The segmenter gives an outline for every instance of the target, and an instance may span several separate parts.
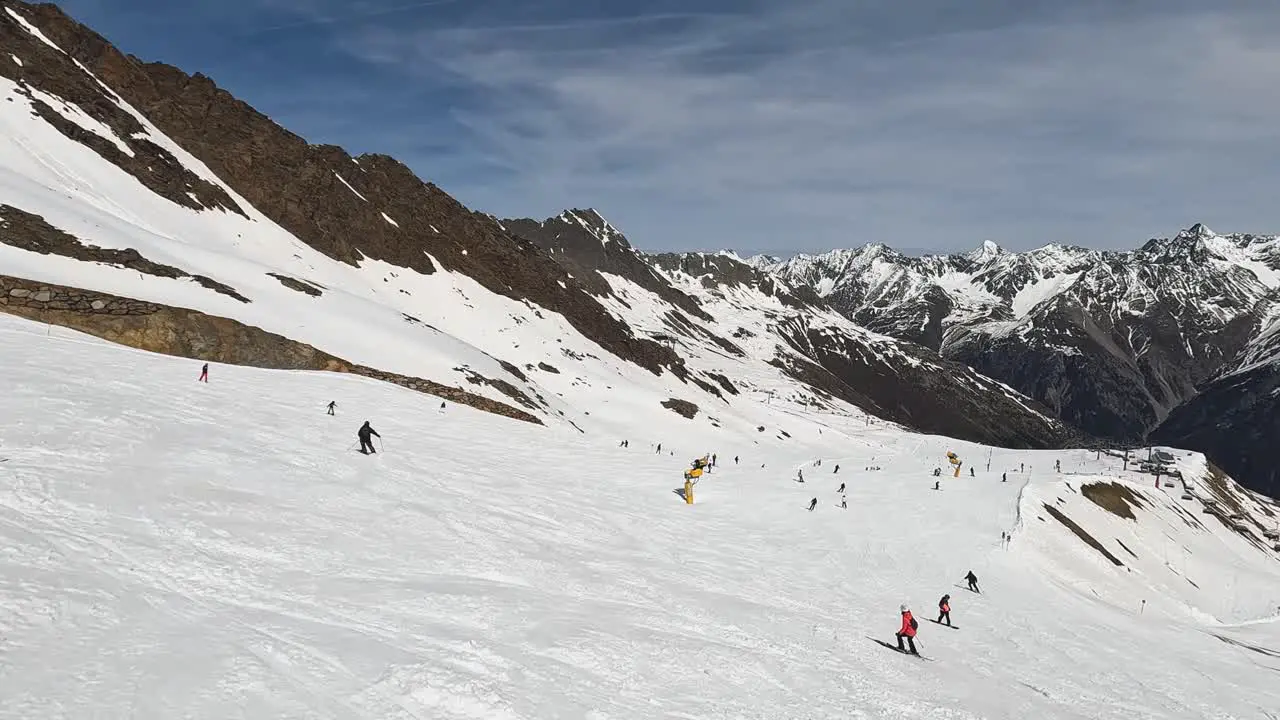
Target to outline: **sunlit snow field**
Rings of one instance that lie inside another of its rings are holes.
[[[0,557],[0,715],[17,718],[1019,718],[1274,718],[1280,707],[1280,658],[1214,638],[1214,634],[1280,654],[1280,563],[1220,527],[1192,528],[1170,506],[1181,502],[1143,476],[1127,476],[1152,506],[1133,522],[1107,514],[1072,491],[1092,473],[1118,474],[1118,461],[1084,452],[1021,452],[986,449],[856,422],[782,415],[793,442],[757,445],[751,436],[711,445],[675,415],[657,407],[646,435],[603,437],[511,421],[359,377],[212,366],[209,385],[196,382],[200,364],[117,347],[64,330],[0,316]],[[1037,508],[1062,496],[1061,509],[1108,543],[1114,535],[1136,554],[1118,569]],[[924,662],[881,648],[871,638],[892,641],[904,601],[917,611]],[[692,456],[715,451],[720,459],[688,507],[673,491]],[[977,464],[977,478],[931,477],[948,449]],[[367,418],[382,435],[384,453],[368,457],[355,453],[355,430]],[[955,631],[929,623],[941,594],[952,593]],[[970,568],[980,577],[981,597],[956,587]],[[848,482],[848,510],[838,508],[840,481]]]

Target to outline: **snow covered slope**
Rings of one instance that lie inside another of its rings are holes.
[[[826,394],[827,411],[863,418],[866,413],[936,431],[1008,445],[1045,447],[1062,443],[1065,429],[1024,398],[997,383],[879,337],[866,357],[876,373],[844,373],[842,390],[833,394],[830,380],[781,369],[772,344],[750,355],[719,335],[695,343],[670,341],[694,323],[715,323],[691,295],[676,290],[597,213],[565,214],[601,253],[590,266],[566,263],[526,236],[539,228],[474,213],[386,156],[349,157],[338,148],[309,145],[202,78],[124,57],[102,39],[50,7],[8,2],[0,14],[0,40],[13,52],[0,65],[0,305],[3,310],[147,349],[206,360],[298,369],[337,369],[388,379],[510,415],[607,435],[640,405],[688,415],[687,423],[715,428],[762,413],[766,395],[737,393],[727,378],[765,377],[791,396]],[[620,302],[597,268],[655,295],[634,307]],[[759,314],[734,326],[760,336],[771,336],[770,319]],[[631,387],[624,401],[600,400],[603,390]],[[950,398],[984,413],[946,411]],[[832,348],[837,360],[848,363],[848,353]],[[905,404],[892,395],[915,395]]]
[[[1266,332],[1280,308],[1280,238],[1243,234],[1219,235],[1198,224],[1173,238],[1152,240],[1133,252],[1101,252],[1054,244],[1024,253],[1005,252],[991,242],[970,253],[946,256],[906,257],[881,245],[782,260],[757,256],[751,264],[815,290],[843,313],[869,329],[927,345],[1042,402],[1069,423],[1097,436],[1131,442],[1142,439],[1176,408],[1221,375],[1277,358],[1275,334]],[[1243,466],[1234,467],[1258,487],[1262,479]],[[1214,455],[1225,464],[1233,453]]]
[[[214,365],[209,385],[196,382],[190,361],[128,349],[65,330],[0,315],[0,455],[0,715],[27,718],[119,717],[572,718],[1264,718],[1280,706],[1280,563],[1274,553],[1201,511],[1203,502],[1119,468],[1123,460],[1084,451],[1006,451],[815,412],[780,397],[768,408],[790,439],[744,427],[729,433],[677,423],[665,410],[634,402],[629,449],[557,425],[541,427],[454,405],[442,412],[428,396],[356,376]],[[1174,452],[1195,497],[1230,504],[1253,535],[1274,528],[1276,508],[1203,471],[1203,458]],[[920,620],[923,662],[878,646],[898,628],[898,604],[910,603]],[[719,465],[697,485],[692,507],[673,493],[691,456],[717,452]],[[1130,520],[1080,494],[1095,483],[1115,483],[1132,502]],[[382,454],[353,453],[355,427],[367,418],[382,435]],[[948,450],[978,470],[973,478],[931,477]],[[927,622],[941,594],[951,593],[955,630]],[[1117,565],[1046,509],[1047,504],[1121,562]],[[980,577],[981,596],[955,587],[970,568]],[[848,483],[848,509],[839,508],[839,482]],[[613,400],[632,392],[621,386],[599,398]]]

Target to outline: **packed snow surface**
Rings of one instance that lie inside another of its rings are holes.
[[[0,315],[0,570],[0,716],[30,718],[1018,718],[1267,718],[1280,709],[1280,565],[1270,551],[1249,542],[1150,476],[1123,472],[1120,459],[1083,451],[1009,451],[953,442],[778,402],[768,408],[788,434],[716,431],[636,403],[618,438],[516,422],[359,377],[212,365],[209,384],[198,383],[199,363],[112,346],[73,332]],[[1084,484],[1116,481],[1140,501],[1131,520],[1109,512],[1081,496]],[[902,602],[916,610],[925,662],[876,645],[894,638]],[[719,465],[696,486],[692,507],[673,492],[693,456],[715,451]],[[1209,494],[1202,457],[1176,451],[1190,494]],[[1116,566],[1053,518],[1045,504],[1068,516],[1125,564]],[[367,418],[381,435],[381,454],[354,453],[356,427]],[[932,476],[949,449],[976,467],[976,477]],[[951,593],[954,630],[929,623],[941,594]],[[1261,500],[1241,493],[1234,501],[1249,516],[1267,512]],[[981,595],[956,587],[970,568],[979,576]],[[839,483],[847,483],[848,509],[840,509]]]

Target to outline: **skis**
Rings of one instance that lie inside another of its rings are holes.
[[[958,629],[958,626],[950,625],[940,622],[936,620],[927,618],[928,621],[940,626],[949,628],[954,629]]]
[[[877,644],[883,647],[898,653],[916,658],[923,661],[933,661],[933,659],[917,654],[913,654],[908,651],[903,650],[888,642],[873,638],[868,638]]]

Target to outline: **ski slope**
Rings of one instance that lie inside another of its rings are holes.
[[[992,450],[836,415],[800,415],[782,402],[769,407],[793,437],[784,444],[683,420],[660,408],[630,417],[630,435],[604,440],[562,426],[534,427],[349,374],[286,372],[212,364],[209,384],[196,383],[199,363],[114,346],[71,332],[0,315],[0,413],[0,665],[0,716],[19,718],[1019,718],[1274,718],[1280,706],[1280,562],[1219,523],[1185,523],[1177,495],[1095,453]],[[1068,488],[1105,478],[1120,483],[1145,500],[1133,521],[1107,513]],[[924,661],[881,648],[871,638],[892,641],[904,601],[917,612]],[[1042,511],[1052,503],[1129,562],[1117,568]],[[720,465],[698,484],[693,507],[673,493],[690,458],[716,452]],[[974,478],[931,477],[949,449],[977,467]],[[382,435],[382,454],[354,453],[356,427],[367,418]],[[954,630],[927,622],[941,594],[952,593]],[[1175,452],[1194,490],[1200,457]],[[979,576],[982,596],[955,587],[969,568]],[[1252,518],[1271,509],[1242,493],[1238,503]],[[839,509],[838,482],[848,483],[848,510]]]

